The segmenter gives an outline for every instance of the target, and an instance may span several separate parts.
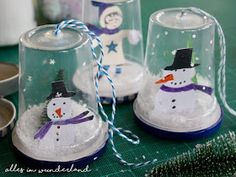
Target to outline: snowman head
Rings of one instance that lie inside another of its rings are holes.
[[[47,114],[50,119],[54,120],[67,119],[71,118],[72,114],[71,101],[71,97],[75,95],[75,94],[76,93],[67,91],[65,85],[63,81],[57,81],[52,83],[52,92],[48,97],[47,99],[50,100],[47,106]]]
[[[120,27],[123,21],[123,17],[121,9],[117,6],[110,6],[112,7],[108,7],[101,13],[100,18],[100,25],[101,27],[106,28],[110,30],[116,29]]]
[[[163,75],[164,77],[156,82],[158,84],[163,84],[170,87],[182,87],[190,84],[193,82],[192,79],[196,74],[196,72],[195,67],[199,65],[200,64],[193,64],[191,63],[192,55],[192,49],[190,48],[186,49],[181,49],[177,50],[174,60],[173,64],[169,66],[166,67],[163,71]]]
[[[63,120],[72,118],[71,98],[60,97],[58,98],[54,98],[50,100],[47,106],[47,114],[50,119],[53,120],[57,121],[58,120]]]
[[[195,75],[196,73],[195,68],[181,68],[183,69],[169,70],[163,70],[164,79],[163,77],[162,81],[159,81],[159,83],[163,83],[165,85],[169,87],[182,87],[191,84],[193,82],[192,79]]]

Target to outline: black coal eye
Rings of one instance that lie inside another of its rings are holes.
[[[185,69],[183,69],[183,72],[185,72]]]
[[[55,104],[57,103],[53,103],[53,106],[57,105]]]
[[[66,103],[67,102],[63,102],[64,106]]]

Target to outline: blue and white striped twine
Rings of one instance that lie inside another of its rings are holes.
[[[215,23],[216,24],[219,38],[220,52],[220,61],[218,71],[218,82],[217,80],[218,86],[218,91],[221,99],[225,107],[232,115],[236,116],[236,111],[229,106],[226,99],[226,74],[225,76],[226,70],[226,45],[224,33],[220,24],[215,17],[204,11],[198,8],[191,7],[187,8],[191,11],[202,14],[203,15],[212,19]]]
[[[102,65],[102,60],[104,55],[103,50],[103,46],[101,41],[99,37],[95,35],[96,34],[89,30],[85,24],[79,21],[71,19],[73,20],[69,20],[63,21],[56,26],[55,35],[59,34],[63,28],[68,28],[66,27],[74,28],[78,29],[88,34],[90,40],[92,53],[97,62],[98,68],[98,73],[96,74],[95,81],[96,95],[99,108],[102,114],[105,118],[109,125],[109,141],[112,147],[115,156],[119,159],[121,163],[127,166],[134,167],[138,167],[147,165],[152,164],[157,162],[157,158],[149,161],[138,163],[134,163],[128,162],[122,158],[122,156],[117,150],[114,143],[114,138],[113,133],[114,131],[120,136],[133,144],[139,144],[139,138],[130,131],[129,130],[125,130],[121,128],[117,128],[114,126],[114,122],[116,110],[116,95],[114,85],[112,80],[107,72]],[[225,74],[226,54],[226,46],[225,37],[221,26],[215,17],[202,10],[198,8],[193,7],[189,7],[187,10],[201,14],[212,19],[216,24],[219,36],[220,52],[221,59],[219,64],[218,75],[218,91],[221,99],[226,109],[232,114],[236,116],[236,111],[231,108],[228,104],[226,100],[226,78]],[[99,88],[98,79],[102,71],[112,86],[112,92],[113,98],[111,119],[110,121],[108,117],[103,108],[99,94]],[[98,43],[100,50],[100,57],[97,57],[95,50],[92,46],[92,41],[95,39]],[[129,138],[124,134],[129,134],[130,138]]]
[[[84,32],[89,36],[90,43],[93,56],[96,60],[96,62],[98,66],[98,71],[95,78],[95,84],[96,96],[99,107],[101,113],[105,118],[109,125],[109,141],[110,143],[115,156],[119,159],[121,163],[127,166],[134,167],[138,167],[150,164],[157,162],[157,159],[140,163],[131,163],[124,160],[122,156],[117,150],[114,143],[114,137],[113,132],[115,132],[121,137],[133,144],[139,144],[140,142],[139,137],[138,137],[131,132],[132,131],[121,129],[123,128],[118,128],[114,126],[114,122],[116,111],[116,94],[113,82],[106,70],[103,68],[102,64],[102,60],[104,55],[103,50],[103,46],[101,41],[99,37],[95,35],[96,34],[89,30],[85,24],[79,21],[75,20],[71,19],[73,20],[67,20],[63,21],[56,26],[55,35],[59,34],[63,28],[75,28]],[[112,105],[112,109],[111,120],[109,120],[108,116],[105,112],[103,107],[101,101],[99,94],[99,83],[98,85],[99,78],[101,71],[106,76],[111,86],[112,90],[112,98],[113,102]],[[100,48],[100,57],[97,57],[96,52],[95,54],[95,49],[92,44],[93,39],[94,41],[95,39],[98,43],[98,47]],[[125,134],[129,135],[129,137],[125,135]]]

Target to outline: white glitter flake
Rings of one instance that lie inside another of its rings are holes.
[[[30,83],[32,80],[32,76],[28,76],[27,79]]]
[[[50,65],[54,65],[56,63],[54,59],[50,59],[49,62]]]
[[[173,56],[174,55],[176,54],[176,50],[174,50],[171,52]]]

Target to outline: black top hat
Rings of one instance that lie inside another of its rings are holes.
[[[192,57],[192,53],[193,49],[191,48],[184,48],[186,49],[181,49],[177,50],[175,56],[173,64],[170,66],[168,66],[164,69],[167,70],[173,70],[185,68],[192,68],[197,66],[201,64],[191,64]]]
[[[59,81],[52,82],[52,92],[47,98],[48,100],[53,98],[66,97],[71,97],[75,95],[75,92],[69,92],[67,91],[63,80]]]

